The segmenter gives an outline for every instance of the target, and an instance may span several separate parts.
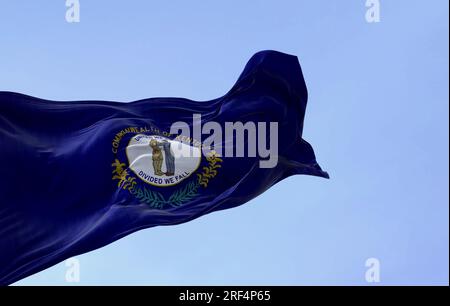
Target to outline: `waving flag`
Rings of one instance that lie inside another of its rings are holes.
[[[128,103],[97,101],[65,102],[48,101],[16,93],[0,92],[0,285],[7,285],[68,258],[106,245],[137,230],[150,227],[183,223],[211,212],[238,206],[257,196],[282,179],[295,174],[302,174],[329,177],[317,164],[312,147],[302,137],[303,121],[307,100],[307,91],[297,57],[273,51],[262,51],[252,57],[233,88],[222,97],[206,102],[197,102],[180,98],[154,98]]]

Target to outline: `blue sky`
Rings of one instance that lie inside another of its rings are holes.
[[[240,207],[211,214],[182,225],[153,228],[138,232],[101,249],[79,256],[81,285],[103,284],[196,285],[333,285],[365,285],[366,259],[374,257],[380,260],[381,285],[406,284],[449,284],[449,134],[449,99],[448,0],[419,1],[381,0],[381,23],[366,23],[365,0],[265,1],[133,1],[81,0],[81,22],[69,24],[65,20],[65,1],[0,1],[0,90],[14,91],[53,100],[101,100],[128,101],[157,96],[176,96],[199,100],[208,100],[223,95],[234,83],[249,58],[257,51],[271,49],[298,55],[309,90],[309,103],[305,121],[304,138],[314,146],[320,165],[331,174],[331,180],[302,176],[292,177],[278,184],[259,197]],[[65,281],[66,266],[62,263],[17,283],[23,285],[47,284],[72,285]]]

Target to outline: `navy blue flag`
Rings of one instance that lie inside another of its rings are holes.
[[[48,101],[16,93],[0,91],[0,285],[7,285],[73,256],[99,248],[138,230],[150,227],[183,223],[211,212],[238,206],[257,196],[282,179],[295,174],[304,174],[328,178],[328,174],[318,166],[312,147],[302,138],[303,122],[307,101],[307,90],[297,57],[273,51],[262,51],[252,57],[233,88],[222,97],[206,102],[198,102],[180,98],[152,98],[129,103],[97,101],[65,102]]]

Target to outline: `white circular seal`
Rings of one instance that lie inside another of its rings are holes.
[[[128,159],[129,167],[139,178],[145,182],[160,187],[176,185],[187,178],[196,171],[200,164],[201,160],[201,149],[181,142],[157,135],[148,135],[138,134],[131,139],[126,149],[126,154]]]

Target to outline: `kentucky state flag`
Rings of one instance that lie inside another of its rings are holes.
[[[180,224],[211,212],[238,206],[257,196],[282,179],[295,174],[302,174],[329,177],[317,164],[312,147],[302,137],[303,122],[307,101],[307,90],[297,57],[273,51],[262,51],[252,57],[232,89],[222,97],[206,102],[198,102],[180,98],[152,98],[129,103],[97,101],[63,102],[49,101],[11,92],[0,92],[0,285],[7,285],[73,256],[99,248],[138,230],[159,225]]]

